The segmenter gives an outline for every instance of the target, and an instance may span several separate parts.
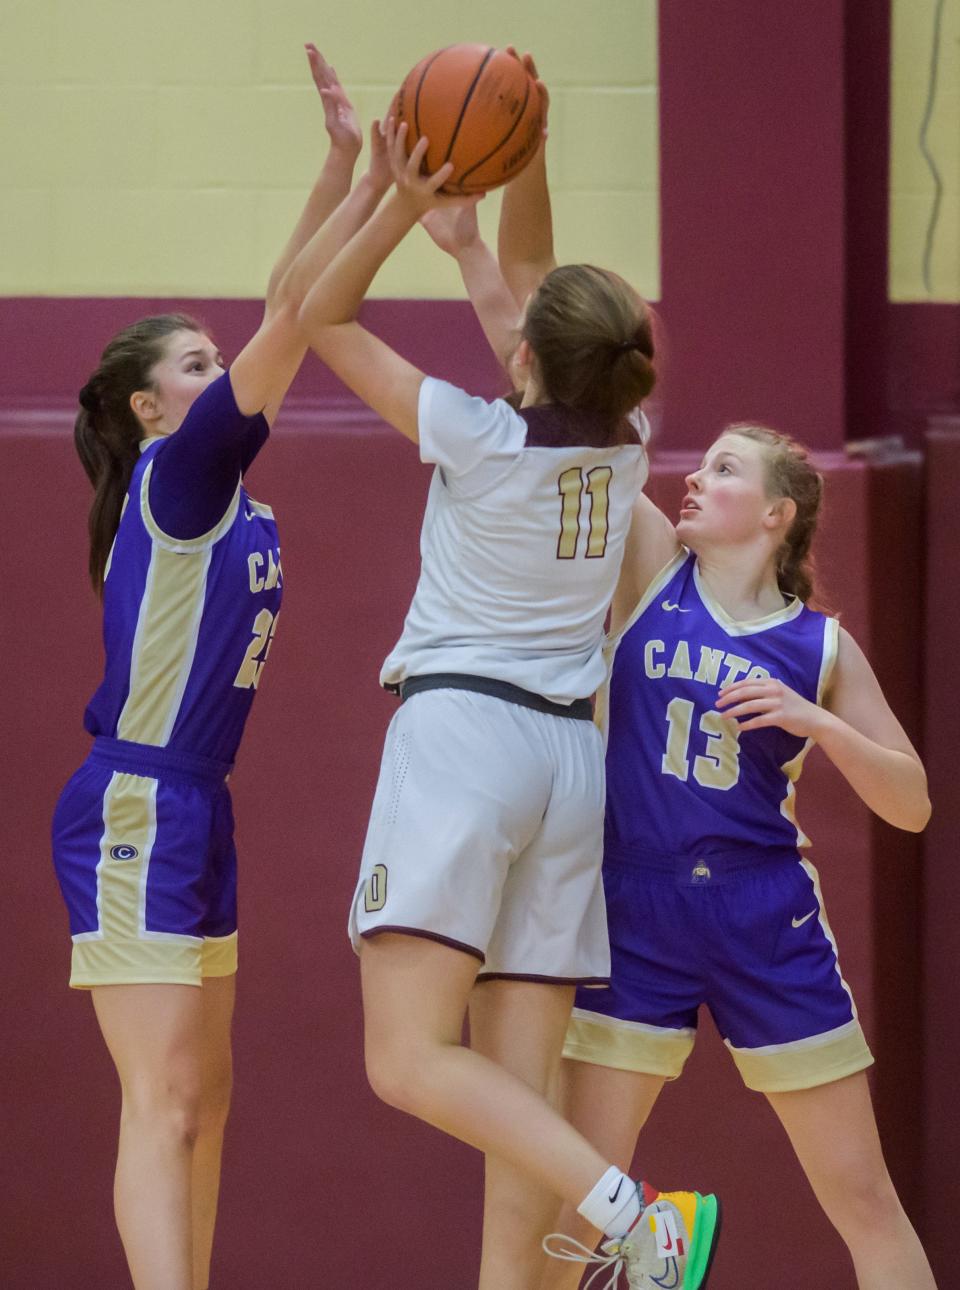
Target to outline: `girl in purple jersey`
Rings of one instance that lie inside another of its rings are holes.
[[[793,784],[808,748],[818,744],[870,809],[895,827],[920,832],[931,814],[923,766],[855,640],[834,621],[807,609],[813,590],[809,553],[821,501],[822,481],[797,443],[762,427],[732,426],[715,442],[690,476],[676,529],[645,496],[638,500],[608,637],[614,654],[608,712],[608,782],[605,877],[613,963],[610,992],[579,993],[566,1045],[564,1106],[573,1123],[609,1157],[628,1168],[640,1132],[667,1078],[677,1078],[694,1041],[698,1005],[710,1008],[748,1087],[764,1092],[787,1132],[819,1202],[849,1248],[861,1290],[932,1290],[933,1273],[886,1170],[864,1070],[872,1061],[839,968],[814,869],[796,849],[807,845],[793,814]],[[567,1264],[549,1261],[542,1290],[575,1290],[590,1251],[567,1245]],[[563,1209],[557,1227],[591,1245],[596,1235],[571,1206]],[[767,1284],[763,1269],[743,1273],[749,1284]]]
[[[614,1167],[550,1107],[546,1095],[557,1068],[576,981],[603,980],[608,952],[605,928],[593,918],[602,807],[602,768],[588,698],[600,677],[592,671],[625,535],[623,503],[631,507],[645,467],[640,430],[630,415],[652,387],[652,341],[646,304],[616,275],[587,266],[568,266],[549,273],[523,311],[482,246],[480,274],[491,287],[493,305],[479,312],[499,353],[512,336],[514,383],[523,397],[519,411],[469,395],[419,370],[358,324],[357,313],[376,271],[422,215],[444,207],[457,223],[462,206],[436,196],[451,167],[423,176],[424,137],[406,158],[403,132],[387,125],[397,189],[321,276],[300,313],[320,357],[374,410],[420,447],[422,459],[435,465],[421,538],[422,574],[401,638],[381,676],[404,700],[390,726],[351,916],[351,935],[360,957],[367,1075],[380,1098],[484,1151],[488,1172],[565,1196],[611,1237],[610,1274],[640,1288],[660,1262],[659,1247],[681,1231],[688,1246],[681,1257],[690,1290],[702,1285],[718,1228],[716,1198],[691,1192],[663,1194]],[[515,1264],[486,1239],[479,1281],[484,1290],[529,1287],[538,1270],[539,1243]],[[580,480],[610,491],[580,508]],[[471,1006],[471,1048],[460,1043],[467,1006]],[[586,532],[601,526],[604,540],[580,540],[580,513]]]
[[[85,726],[95,737],[94,750],[63,791],[54,818],[54,857],[74,936],[72,985],[91,990],[97,1020],[120,1079],[123,1100],[114,1196],[117,1223],[136,1290],[204,1290],[208,1286],[224,1127],[230,1103],[236,959],[235,856],[229,795],[224,784],[269,646],[279,604],[281,576],[273,512],[248,497],[239,481],[259,450],[307,348],[297,319],[301,300],[323,266],[376,206],[389,178],[380,130],[373,129],[371,170],[349,193],[361,138],[355,115],[332,67],[308,44],[308,62],[323,103],[331,149],[302,215],[270,278],[262,325],[228,368],[201,325],[180,313],[145,319],[117,334],[81,392],[75,444],[96,492],[90,516],[90,573],[104,601],[105,679],[87,711]]]

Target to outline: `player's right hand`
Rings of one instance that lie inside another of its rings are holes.
[[[386,132],[387,149],[398,196],[414,211],[418,219],[424,212],[446,203],[465,200],[440,195],[439,190],[453,172],[453,163],[447,162],[432,174],[422,173],[422,167],[429,144],[427,137],[422,135],[408,157],[406,149],[408,128],[406,122],[401,122],[398,128],[392,116],[387,119]]]

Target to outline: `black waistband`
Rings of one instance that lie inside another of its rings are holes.
[[[398,685],[388,685],[384,687],[397,695],[404,701],[418,692],[439,689],[458,689],[489,695],[517,705],[552,715],[591,722],[594,714],[590,700],[585,698],[577,699],[568,705],[554,702],[506,681],[467,674],[440,673],[420,675],[408,678]]]

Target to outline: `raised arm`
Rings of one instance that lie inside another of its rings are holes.
[[[836,665],[821,707],[806,700],[779,681],[740,681],[722,690],[716,706],[728,717],[739,720],[740,732],[775,724],[799,736],[814,739],[864,802],[876,815],[898,828],[917,833],[925,827],[931,814],[926,777],[920,758],[886,700],[870,664],[854,639],[840,628]]]
[[[522,61],[536,83],[542,102],[543,138],[535,156],[519,175],[506,186],[502,203],[498,237],[498,257],[502,274],[519,307],[557,263],[554,252],[552,217],[546,167],[547,116],[549,105],[549,96],[545,85],[540,81],[531,55],[524,54]],[[510,46],[508,52],[518,56]]]
[[[449,162],[432,175],[423,177],[419,170],[429,142],[422,137],[408,159],[405,152],[406,125],[395,131],[391,119],[387,124],[387,143],[397,187],[372,217],[333,259],[309,292],[300,310],[300,322],[310,343],[323,361],[372,409],[414,442],[418,441],[418,402],[423,373],[356,322],[357,313],[376,272],[424,213],[437,203],[461,200],[437,197],[437,191],[454,169]]]
[[[427,211],[420,220],[434,242],[457,261],[463,282],[488,342],[502,365],[506,368],[519,340],[519,308],[503,277],[495,257],[480,235],[476,205],[451,208],[439,207]]]
[[[371,127],[371,154],[370,165],[353,190],[346,195],[300,250],[274,288],[273,304],[258,332],[234,361],[230,369],[238,404],[244,412],[263,411],[268,421],[272,421],[307,350],[307,339],[298,319],[299,310],[308,292],[324,269],[376,209],[391,180],[385,140],[377,121]]]
[[[328,262],[372,213],[390,182],[390,168],[378,123],[373,123],[370,167],[351,194],[342,197],[341,171],[325,172],[312,195],[311,217],[305,212],[279,263],[287,264],[279,280],[272,283],[271,298],[259,329],[229,366],[229,380],[202,394],[175,435],[162,448],[151,480],[150,496],[162,528],[173,537],[194,537],[212,527],[223,515],[235,491],[238,477],[250,466],[306,353],[307,343],[298,320],[298,310],[308,289]],[[333,211],[289,260],[288,251],[306,234],[311,222],[324,208]]]
[[[272,271],[266,293],[265,303],[267,314],[274,308],[277,287],[296,257],[350,191],[355,164],[362,148],[362,132],[353,107],[339,81],[335,70],[326,60],[314,44],[308,43],[305,48],[312,77],[322,101],[325,127],[329,138],[329,149],[324,164],[295,227]]]
[[[645,494],[640,493],[635,504],[625,549],[623,564],[611,607],[610,635],[615,636],[623,630],[646,591],[657,575],[682,549],[672,523]]]

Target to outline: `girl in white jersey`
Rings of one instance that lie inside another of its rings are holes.
[[[403,125],[397,134],[387,125],[397,190],[322,274],[300,312],[312,344],[325,362],[376,411],[419,446],[423,459],[436,465],[423,526],[421,578],[400,640],[381,676],[404,700],[389,730],[350,926],[361,959],[367,1075],[380,1097],[517,1168],[581,1209],[615,1241],[631,1285],[641,1286],[666,1231],[683,1232],[693,1268],[706,1266],[715,1236],[716,1200],[684,1192],[667,1197],[624,1176],[555,1113],[544,1097],[568,1018],[573,986],[605,981],[609,955],[597,872],[603,797],[602,752],[588,702],[602,675],[601,634],[646,460],[639,433],[628,416],[654,384],[649,316],[643,301],[615,274],[575,265],[550,275],[528,304],[514,365],[524,397],[519,413],[425,376],[356,323],[357,312],[375,272],[424,212],[445,201],[435,195],[451,168],[421,176],[425,138],[406,159]],[[461,1047],[461,1026],[478,976],[503,983],[498,1016],[489,1019],[483,1053]],[[522,1079],[497,1062],[496,1022],[502,1031],[525,1033],[528,1054]]]

